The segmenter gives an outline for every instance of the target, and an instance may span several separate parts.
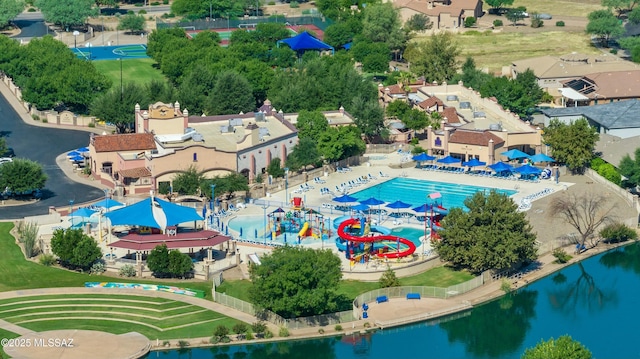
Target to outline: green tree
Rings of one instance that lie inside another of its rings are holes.
[[[128,14],[119,18],[118,30],[123,30],[128,31],[133,34],[144,32],[146,26],[145,19],[144,15]]]
[[[508,269],[517,264],[536,260],[536,237],[526,217],[525,213],[517,211],[517,205],[506,195],[492,190],[487,196],[482,192],[476,192],[473,196],[466,199],[464,204],[470,211],[466,212],[461,208],[453,208],[442,222],[443,230],[439,232],[442,240],[433,242],[436,251],[443,260],[449,262],[457,267],[467,269],[475,273],[479,273],[489,269],[502,270]]]
[[[337,49],[346,44],[352,41],[355,34],[351,25],[347,22],[336,22],[327,27],[324,33],[323,41]]]
[[[30,194],[34,191],[44,188],[47,178],[42,167],[39,163],[26,159],[15,158],[12,162],[6,163],[0,166],[0,191],[7,188],[13,193],[22,194]]]
[[[640,7],[635,7],[632,11],[628,13],[627,18],[630,23],[635,25],[640,24]],[[636,38],[637,39],[638,38],[634,37],[632,38]]]
[[[612,9],[616,11],[619,18],[623,14],[635,10],[635,5],[639,2],[636,0],[602,0],[601,2],[602,6],[606,7],[611,10]]]
[[[372,54],[367,56],[366,56],[362,62],[363,71],[371,73],[384,73],[389,70],[389,54]]]
[[[64,230],[56,230],[51,239],[51,251],[59,258],[62,265],[73,268],[78,267],[84,269],[89,268],[94,262],[102,257],[102,253],[94,239],[85,234],[82,229],[68,229]]]
[[[209,198],[211,184],[215,184],[215,198],[222,194],[230,194],[237,191],[249,191],[248,183],[248,179],[241,174],[235,172],[231,172],[223,176],[217,176],[212,179],[201,179],[199,187],[202,193],[206,194]]]
[[[362,62],[369,56],[374,55],[381,55],[386,57],[387,61],[387,66],[384,70],[385,72],[388,68],[388,61],[390,53],[388,46],[386,44],[379,42],[374,42],[367,40],[355,40],[350,50],[350,54],[355,61]]]
[[[398,119],[402,119],[407,113],[411,111],[412,107],[409,103],[405,101],[400,99],[396,99],[388,104],[385,110],[387,117],[394,117]]]
[[[518,75],[517,79],[509,79],[505,77],[492,77],[482,84],[479,90],[483,98],[495,97],[502,106],[504,108],[516,113],[523,118],[528,118],[530,109],[535,107],[542,99],[544,95],[544,91],[539,86],[535,75],[530,69]]]
[[[242,112],[249,112],[255,110],[256,106],[256,102],[253,96],[251,86],[244,76],[232,71],[225,71],[217,76],[215,84],[212,91],[209,95],[207,100],[206,109],[207,114],[211,115],[230,114],[236,114]]]
[[[451,80],[457,72],[459,65],[457,59],[459,52],[458,46],[454,41],[452,33],[447,32],[431,35],[428,40],[420,42],[414,42],[410,43],[405,52],[404,56],[411,65],[411,71],[418,76],[424,76],[427,82],[437,81],[438,83]]]
[[[267,170],[269,174],[275,178],[282,177],[284,176],[284,170],[281,166],[281,159],[276,157],[272,159],[267,167]]]
[[[600,237],[604,239],[608,243],[617,243],[624,242],[630,240],[638,240],[638,233],[633,229],[629,227],[625,224],[620,222],[615,222],[604,227],[599,233]]]
[[[465,28],[469,28],[475,26],[475,25],[477,21],[475,17],[469,16],[470,17],[466,17],[464,21],[464,26]]]
[[[412,15],[409,19],[405,24],[405,27],[410,31],[422,31],[430,29],[433,27],[433,23],[432,23],[427,15],[420,13]]]
[[[177,175],[172,181],[173,191],[182,195],[193,195],[197,194],[200,189],[200,186],[205,179],[203,173],[199,172],[196,166],[191,165],[187,170]]]
[[[476,68],[476,64],[472,57],[467,57],[461,68],[462,72],[454,77],[453,82],[456,83],[462,81],[465,87],[470,87],[470,88],[478,90],[493,78],[493,76],[489,74],[483,72],[479,69]]]
[[[586,28],[587,33],[598,37],[602,46],[607,47],[609,46],[609,40],[624,34],[624,28],[620,21],[612,14],[610,10],[597,10],[588,14],[588,19],[589,21]]]
[[[162,57],[172,49],[177,47],[177,48],[182,49],[188,46],[189,40],[184,29],[179,27],[172,27],[170,28],[153,30],[149,35],[147,40],[147,54],[157,62],[160,67],[162,63]]]
[[[152,102],[148,95],[148,91],[145,90],[144,86],[134,82],[126,82],[120,88],[120,84],[112,87],[109,91],[93,100],[90,106],[90,113],[99,119],[108,122],[113,123],[116,127],[118,133],[127,133],[132,129],[135,119],[135,114],[133,110],[136,104],[146,104]]]
[[[263,257],[260,265],[251,265],[249,269],[252,285],[249,290],[249,296],[252,303],[259,308],[268,309],[286,318],[316,315],[337,311],[339,297],[336,291],[342,275],[340,268],[341,264],[339,258],[329,250],[316,250],[308,248],[286,246],[275,248],[270,254]]]
[[[210,0],[206,1],[198,0],[174,0],[171,5],[171,10],[173,14],[184,16],[191,19],[195,19],[207,17],[211,14],[215,18],[226,17],[228,12],[231,16],[239,16],[244,14],[244,5],[243,1],[217,0]]]
[[[12,20],[24,10],[25,6],[25,0],[5,0],[0,3],[0,29],[8,25],[11,20]]]
[[[301,137],[287,158],[286,163],[287,167],[292,171],[296,171],[307,166],[311,165],[315,167],[320,163],[320,154],[317,148],[315,140],[316,137],[309,137],[303,138]]]
[[[499,10],[505,7],[506,6],[511,6],[514,2],[514,0],[484,0],[484,2],[492,8],[494,13],[499,13]]]
[[[556,339],[552,338],[547,341],[542,341],[532,348],[527,348],[521,357],[523,359],[592,359],[592,353],[583,345],[568,335],[564,335]]]
[[[318,111],[311,111],[303,110],[298,113],[296,127],[298,130],[298,137],[301,139],[309,138],[307,139],[317,139],[320,134],[328,129],[329,125],[327,120],[322,112]]]
[[[169,251],[165,243],[157,246],[148,254],[147,259],[147,267],[152,271],[154,276],[159,277],[164,277],[170,274],[170,262]]]
[[[514,26],[516,26],[518,22],[524,20],[525,16],[525,11],[527,11],[523,8],[516,8],[514,9],[509,9],[505,15],[506,19],[510,21],[511,21]]]
[[[355,117],[354,121],[357,127],[365,137],[371,142],[374,137],[385,138],[388,136],[388,131],[384,123],[384,111],[376,100],[370,100],[366,101],[360,98],[355,98],[352,103],[349,112]]]
[[[183,76],[177,90],[177,98],[183,108],[187,108],[191,113],[200,114],[205,112],[205,103],[207,103],[207,98],[212,92],[216,82],[216,76],[207,67],[199,63],[194,65],[193,69]]]
[[[380,42],[384,43],[392,50],[404,48],[407,38],[401,27],[401,21],[398,8],[397,10],[390,1],[386,3],[378,3],[368,4],[364,11],[364,17],[362,23],[362,28],[361,35],[365,38],[373,42]]]
[[[319,136],[317,144],[319,153],[320,153],[324,160],[331,162],[336,161],[357,155],[363,154],[366,149],[366,145],[362,139],[361,140],[360,131],[354,126],[342,126],[337,128],[333,127],[328,129]]]
[[[407,128],[413,130],[415,134],[415,132],[419,130],[423,130],[431,124],[431,120],[428,114],[422,110],[416,109],[412,109],[405,113],[401,120]]]
[[[396,275],[394,270],[389,266],[387,266],[387,270],[385,270],[379,279],[379,284],[380,288],[395,287],[396,287],[400,286],[400,282]]]
[[[94,0],[35,0],[34,5],[40,9],[43,14],[46,21],[61,25],[67,32],[69,26],[84,24],[88,17],[97,16],[100,10],[95,5]]]
[[[192,271],[194,266],[192,260],[190,256],[177,250],[171,250],[168,254],[168,273],[173,277],[178,277],[183,278]]]
[[[572,122],[570,124],[566,124],[557,119],[552,119],[548,127],[544,128],[543,141],[552,148],[554,157],[558,162],[566,164],[567,168],[573,172],[581,173],[594,156],[595,145],[599,138],[599,135],[586,119],[582,118]]]
[[[626,181],[629,185],[634,186],[640,186],[640,148],[636,148],[633,159],[627,154],[623,157],[619,165],[620,174],[626,177]],[[599,171],[599,169],[595,169],[593,170]]]

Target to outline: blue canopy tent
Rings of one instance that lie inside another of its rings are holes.
[[[386,205],[387,208],[397,209],[398,210],[402,208],[407,208],[411,207],[411,204],[403,202],[399,200],[397,201],[396,201]],[[389,216],[398,218],[400,215],[399,211],[390,214]]]
[[[431,161],[436,159],[436,157],[427,155],[427,154],[423,152],[423,153],[420,154],[412,157],[413,160],[418,162]]]
[[[487,167],[489,167],[496,172],[501,173],[499,172],[512,171],[514,170],[513,166],[510,165],[503,162],[498,162],[494,164]]]
[[[479,161],[478,159],[474,158],[469,161],[461,163],[464,165],[462,166],[474,167],[481,166],[485,166],[486,164],[486,162]]]
[[[146,199],[129,206],[105,214],[105,217],[110,219],[112,225],[137,225],[158,228],[164,231],[167,226],[173,226],[181,223],[205,219],[198,213],[196,209],[182,206],[166,201],[154,197]]]
[[[277,42],[278,47],[282,43],[286,44],[293,50],[297,52],[303,52],[307,50],[331,50],[332,54],[336,51],[333,47],[317,39],[307,32],[305,31],[293,37],[281,40]]]
[[[69,157],[70,161],[75,162],[81,162],[85,160],[85,157],[78,155],[79,156]]]
[[[449,155],[443,158],[437,160],[438,163],[451,164],[457,163],[460,164],[461,162],[461,160],[453,157]]]
[[[535,175],[539,174],[543,171],[531,165],[524,165],[517,168],[515,168],[515,171],[523,175]]]
[[[530,157],[529,156],[529,160],[533,163],[546,162],[551,162],[555,161],[554,158],[551,157],[541,153],[539,154],[534,155]]]
[[[529,157],[529,155],[517,149],[513,149],[505,152],[502,152],[501,155],[506,157],[510,160],[516,159],[527,158]]]
[[[357,202],[357,198],[353,197],[350,196],[345,194],[346,195],[341,195],[343,196],[333,198],[333,201],[341,203]]]

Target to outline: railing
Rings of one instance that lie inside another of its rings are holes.
[[[640,212],[640,203],[637,196],[627,191],[615,184],[609,181],[590,168],[585,168],[585,174],[593,180],[606,187],[610,190],[617,193],[621,197],[633,208],[636,210],[636,214]],[[637,227],[637,223],[632,223],[631,226],[633,228]],[[637,218],[637,214],[635,217]]]
[[[463,302],[461,305],[443,310],[441,311],[425,313],[420,315],[395,319],[387,321],[376,321],[374,322],[376,326],[382,329],[386,327],[395,326],[428,320],[429,318],[439,317],[467,310],[472,308],[471,304],[467,302]]]
[[[191,30],[224,29],[235,30],[241,28],[255,27],[258,23],[283,23],[289,25],[313,25],[324,31],[333,22],[323,17],[319,14],[310,14],[305,16],[287,17],[282,16],[266,17],[252,17],[241,19],[216,19],[213,21],[202,20],[190,21],[185,21],[170,23],[156,18],[156,26],[158,29],[175,27],[180,27]]]
[[[380,296],[386,296],[391,298],[396,297],[404,297],[409,293],[419,293],[423,297],[437,298],[444,299],[456,296],[467,292],[484,284],[483,276],[478,276],[466,282],[445,288],[426,286],[409,286],[382,288],[361,294],[354,301],[354,306],[359,308],[364,303],[375,301],[376,298]]]

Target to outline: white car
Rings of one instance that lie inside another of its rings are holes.
[[[2,157],[4,158],[0,158],[0,165],[7,163],[12,162],[12,158],[6,157]]]

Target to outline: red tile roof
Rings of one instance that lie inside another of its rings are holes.
[[[445,107],[441,113],[443,118],[447,117],[446,118],[446,122],[449,123],[459,123],[461,122],[456,109],[455,107]]]
[[[151,177],[152,175],[150,171],[150,170],[145,167],[137,167],[139,168],[134,168],[130,169],[122,170],[119,171],[120,176],[124,178],[138,178]]]
[[[153,134],[147,133],[134,133],[132,134],[121,134],[109,135],[95,136],[92,144],[97,152],[110,152],[127,151],[150,150],[156,149],[156,145]]]
[[[444,106],[444,104],[442,100],[435,96],[432,96],[421,102],[417,104],[420,108],[425,109],[431,108],[437,105],[440,106]]]
[[[488,146],[489,141],[493,140],[495,146],[504,142],[504,140],[488,131],[477,131],[473,130],[457,129],[453,133],[449,139],[449,143],[456,143],[472,145],[484,146]]]
[[[130,234],[111,244],[108,246],[113,247],[141,251],[154,249],[155,247],[164,243],[170,249],[184,248],[213,247],[232,239],[215,231],[203,230],[203,231],[180,233],[174,236],[169,236],[165,234],[152,234],[148,235]]]

